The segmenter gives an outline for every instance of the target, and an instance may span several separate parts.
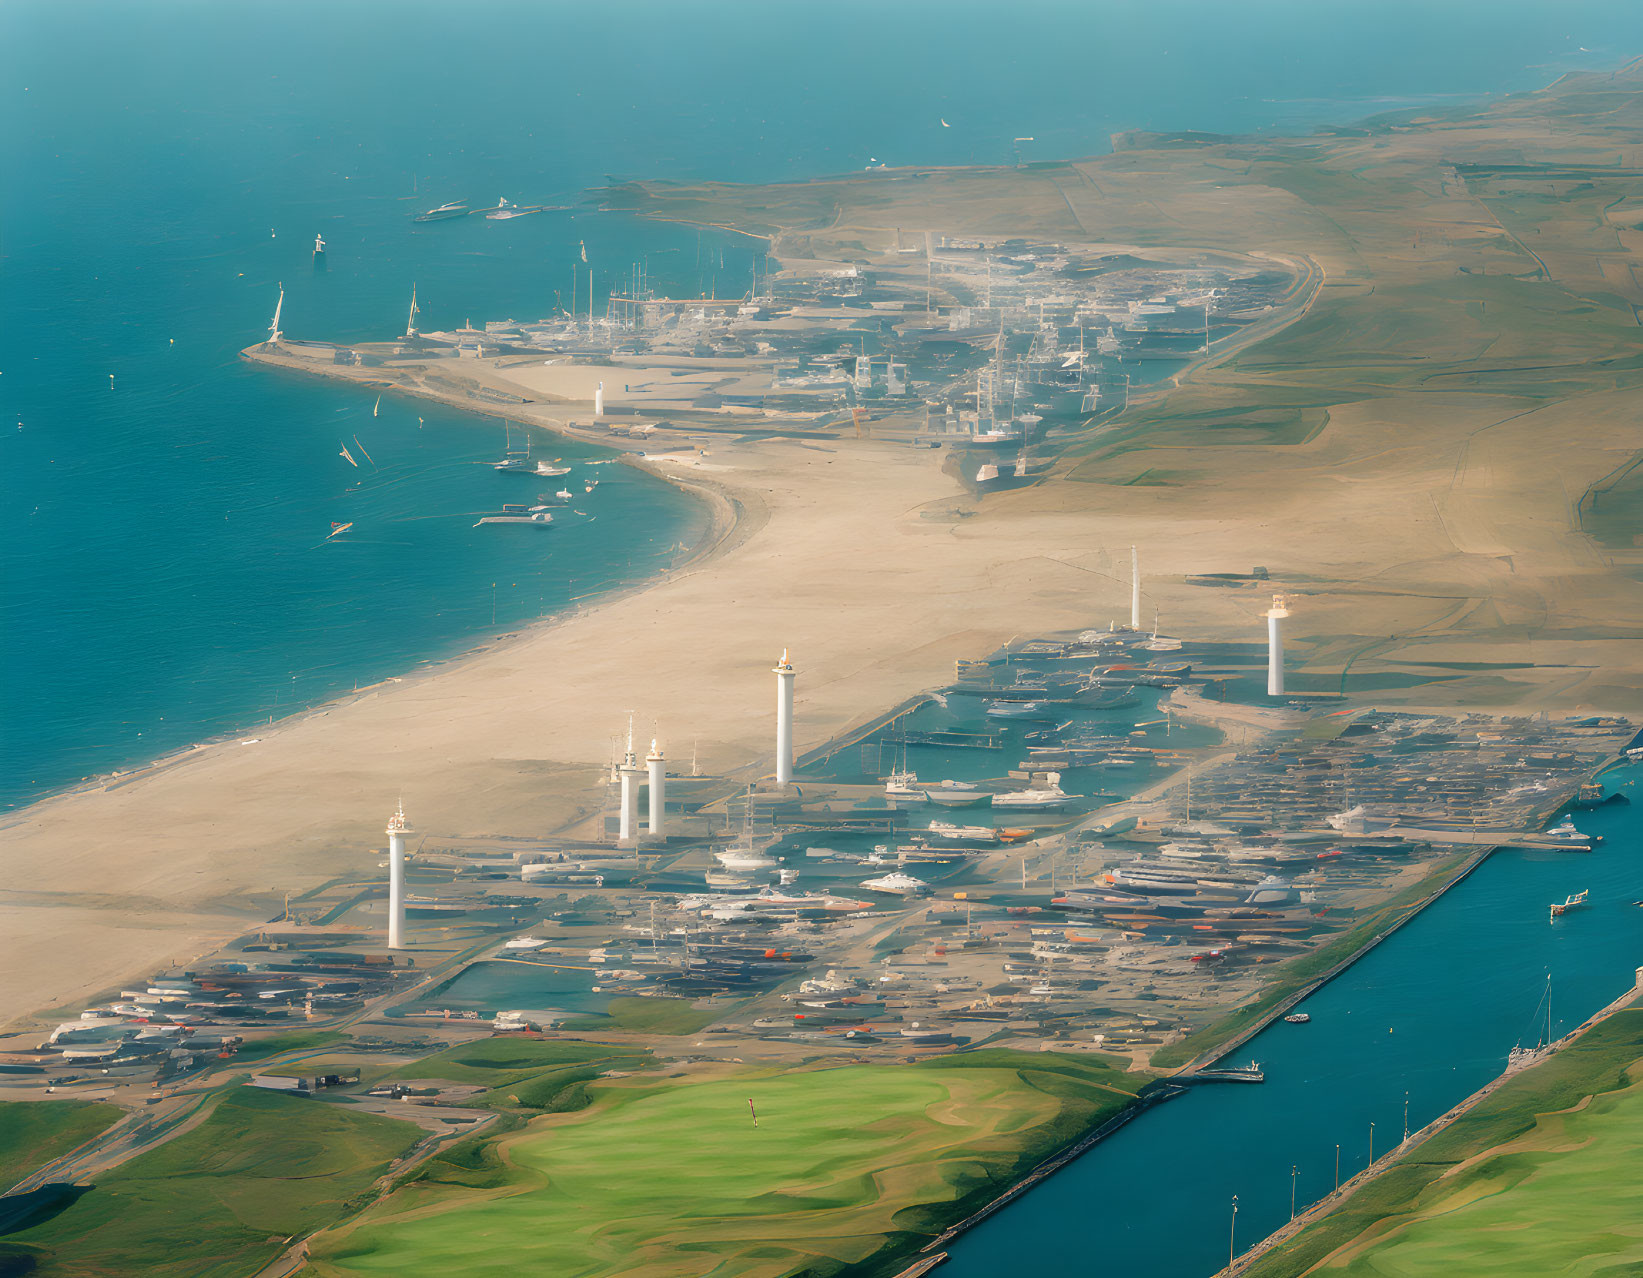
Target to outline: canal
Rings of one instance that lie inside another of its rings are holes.
[[[942,1278],[993,1278],[1011,1274],[1103,1271],[1139,1278],[1203,1278],[1228,1263],[1235,1195],[1239,1252],[1289,1219],[1292,1198],[1302,1208],[1324,1195],[1352,1174],[1397,1143],[1406,1130],[1415,1131],[1501,1072],[1513,1043],[1537,1041],[1545,1016],[1536,1012],[1550,978],[1553,1033],[1571,1028],[1631,986],[1643,949],[1643,787],[1634,768],[1608,773],[1603,780],[1633,801],[1575,814],[1580,828],[1605,838],[1590,854],[1503,851],[1493,855],[1456,887],[1297,1009],[1311,1014],[1308,1025],[1274,1024],[1238,1053],[1236,1064],[1255,1058],[1266,1070],[1265,1084],[1203,1086],[1153,1109],[954,1242]],[[1548,904],[1590,888],[1591,909],[1549,923]]]

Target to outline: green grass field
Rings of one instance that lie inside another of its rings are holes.
[[[1303,1273],[1340,1278],[1534,1278],[1550,1274],[1625,1275],[1643,1273],[1643,1185],[1636,1173],[1643,1156],[1643,1010],[1629,1009],[1590,1032],[1574,1047],[1510,1081],[1452,1127],[1427,1142],[1349,1199],[1344,1206],[1251,1265],[1244,1278],[1292,1278]]]
[[[118,1107],[84,1101],[0,1102],[0,1192],[7,1190],[40,1167],[83,1143],[107,1128],[121,1117],[122,1112]]]
[[[236,1054],[236,1060],[247,1062],[257,1061],[288,1052],[312,1050],[345,1042],[349,1036],[339,1031],[323,1030],[295,1030],[245,1042]]]
[[[27,1273],[33,1278],[108,1278],[113,1275],[164,1274],[178,1278],[246,1278],[279,1253],[286,1238],[332,1222],[360,1198],[393,1159],[415,1145],[424,1133],[412,1124],[347,1111],[321,1102],[248,1089],[230,1090],[200,1126],[96,1179],[94,1188],[53,1218],[0,1240],[0,1273]]]
[[[1128,1104],[1142,1081],[1089,1062],[998,1051],[943,1058],[913,1066],[860,1065],[787,1073],[739,1071],[672,1080],[640,1078],[597,1087],[593,1105],[575,1114],[536,1120],[482,1149],[477,1141],[355,1220],[314,1240],[312,1272],[325,1278],[513,1275],[520,1271],[572,1276],[643,1273],[656,1275],[759,1274],[872,1272],[925,1241],[960,1212],[991,1198],[1034,1162]]]
[[[625,997],[612,999],[605,1017],[589,1017],[567,1020],[561,1028],[570,1031],[579,1032],[615,1030],[679,1036],[698,1032],[724,1013],[725,1009],[695,1009],[689,999],[656,997]]]
[[[654,1067],[654,1058],[642,1049],[579,1041],[516,1039],[486,1039],[449,1049],[383,1075],[387,1079],[440,1079],[483,1086],[489,1089],[466,1103],[508,1110],[551,1110],[555,1112],[576,1108],[585,1103],[584,1085],[608,1070],[630,1071]]]

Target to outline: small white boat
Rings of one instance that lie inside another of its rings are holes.
[[[313,250],[313,255],[316,257],[324,255],[326,250],[326,245],[321,235],[316,234]]]
[[[570,473],[571,468],[557,465],[555,458],[555,463],[540,461],[536,462],[535,474],[542,477],[555,477],[565,475]]]
[[[527,935],[510,940],[504,943],[504,950],[515,953],[526,952],[532,952],[542,949],[548,944],[546,940]]]

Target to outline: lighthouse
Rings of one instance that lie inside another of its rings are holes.
[[[784,787],[791,783],[793,762],[793,706],[795,670],[788,660],[788,650],[784,649],[779,664],[772,669],[777,681],[776,720],[776,785]]]
[[[1269,696],[1282,696],[1285,690],[1284,681],[1282,620],[1289,615],[1284,595],[1274,595],[1272,608],[1266,614],[1268,621],[1268,642],[1269,656],[1267,692]]]
[[[646,759],[648,771],[648,833],[653,838],[661,838],[665,832],[665,771],[664,756],[657,741],[653,739],[650,752]]]
[[[619,842],[628,843],[636,838],[638,821],[638,784],[642,771],[639,767],[633,744],[632,719],[630,714],[626,751],[619,769],[620,793]]]
[[[1141,582],[1139,570],[1138,548],[1132,545],[1132,580],[1130,629],[1134,631],[1141,631]]]
[[[411,829],[401,801],[385,827],[389,842],[390,871],[389,891],[388,948],[395,950],[404,948],[404,867],[406,838]]]

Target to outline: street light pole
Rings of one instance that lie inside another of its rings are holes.
[[[1231,1222],[1229,1234],[1229,1260],[1228,1271],[1229,1275],[1233,1272],[1236,1258],[1235,1238],[1236,1234],[1236,1218],[1238,1210],[1238,1198],[1236,1194],[1232,1196],[1231,1213]]]
[[[1408,1119],[1409,1103],[1409,1094],[1406,1089],[1404,1100],[1403,1127],[1403,1142],[1407,1143],[1409,1136],[1409,1123]]]
[[[1291,1208],[1290,1219],[1293,1220],[1296,1214],[1296,1193],[1298,1165],[1292,1164]]]
[[[1372,1166],[1374,1162],[1374,1139],[1375,1125],[1374,1121],[1370,1121],[1369,1126],[1369,1164]]]
[[[1334,1188],[1338,1192],[1340,1185],[1340,1143],[1335,1144],[1335,1165]]]

